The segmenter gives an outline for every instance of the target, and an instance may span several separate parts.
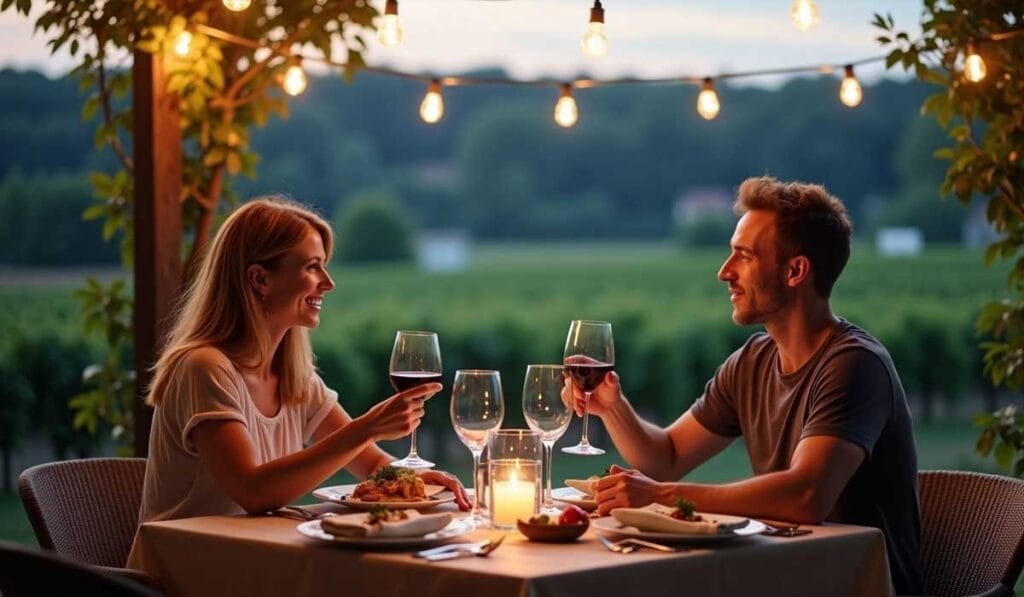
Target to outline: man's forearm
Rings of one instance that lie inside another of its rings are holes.
[[[655,479],[661,480],[678,479],[679,475],[673,473],[673,464],[676,458],[671,441],[666,430],[642,420],[624,397],[601,417],[619,452],[632,467]]]
[[[676,498],[691,500],[698,510],[726,514],[776,519],[805,524],[819,524],[828,514],[817,504],[813,485],[790,471],[767,474],[728,484],[710,485],[691,483],[666,483],[661,503],[671,506]]]

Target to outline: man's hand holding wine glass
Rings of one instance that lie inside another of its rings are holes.
[[[590,395],[589,408],[589,413],[601,416],[608,412],[616,402],[621,399],[621,388],[618,375],[615,371],[609,371],[604,374],[603,378]],[[563,390],[563,399],[571,402],[573,409],[577,416],[583,416],[586,400],[585,392],[575,383],[570,375],[566,372]],[[597,363],[594,359],[581,355],[575,355],[564,360],[567,366],[575,363],[583,365]]]

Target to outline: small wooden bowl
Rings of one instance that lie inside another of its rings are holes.
[[[517,520],[517,528],[528,540],[537,542],[556,543],[564,543],[574,541],[584,534],[589,527],[589,522],[578,524],[563,525],[545,524],[534,524],[521,520]]]

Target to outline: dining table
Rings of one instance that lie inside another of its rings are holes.
[[[805,527],[813,532],[797,537],[750,536],[719,543],[690,545],[672,553],[643,549],[626,554],[610,551],[598,538],[594,523],[580,539],[569,543],[533,543],[517,532],[508,533],[500,547],[485,557],[469,557],[433,562],[413,557],[414,549],[365,549],[311,538],[298,532],[299,521],[279,516],[257,515],[208,516],[141,524],[129,566],[158,577],[169,596],[269,596],[324,597],[328,595],[393,596],[554,596],[585,595],[589,597],[636,595],[828,595],[873,596],[893,594],[883,534],[876,528],[832,524]],[[475,529],[457,541],[479,540],[498,534],[492,529]],[[308,507],[319,512],[350,513],[344,505],[327,503]],[[457,512],[451,503],[431,510]]]

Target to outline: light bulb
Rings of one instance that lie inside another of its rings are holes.
[[[296,96],[300,94],[306,89],[307,83],[307,78],[300,64],[296,63],[289,67],[286,72],[282,84],[283,89],[288,95]]]
[[[964,71],[965,77],[968,81],[976,83],[982,81],[986,76],[987,72],[987,68],[985,63],[981,56],[977,54],[973,48],[969,47],[967,56],[964,62]]]
[[[844,67],[845,74],[840,87],[839,97],[842,103],[851,108],[859,105],[863,98],[863,93],[861,85],[855,76],[852,65],[848,65]]]
[[[581,46],[585,54],[592,57],[601,57],[606,55],[608,50],[608,40],[604,28],[604,10],[599,0],[595,0],[593,7],[591,9],[591,15],[587,30],[581,41]]]
[[[173,50],[176,55],[183,58],[188,56],[191,50],[192,34],[187,31],[181,31],[178,35],[175,41]]]
[[[794,24],[799,30],[804,31],[808,30],[818,23],[819,19],[819,12],[816,3],[812,0],[794,0],[791,7],[791,17]]]
[[[578,111],[576,103],[572,96],[572,89],[570,84],[563,84],[561,95],[555,106],[554,117],[556,123],[563,127],[568,128],[574,126],[578,119]]]
[[[223,0],[224,6],[230,10],[235,11],[241,11],[247,9],[251,4],[251,0]]]
[[[720,102],[716,92],[711,78],[705,78],[702,85],[697,101],[697,111],[704,119],[709,120],[716,118],[720,110]]]
[[[385,12],[380,27],[377,32],[378,39],[383,45],[391,47],[396,46],[402,41],[403,33],[398,14],[398,4],[397,0],[387,0],[385,7]]]
[[[443,99],[441,93],[441,88],[439,80],[435,79],[430,83],[426,94],[420,105],[420,115],[424,122],[431,124],[437,123],[443,117],[444,109]]]

